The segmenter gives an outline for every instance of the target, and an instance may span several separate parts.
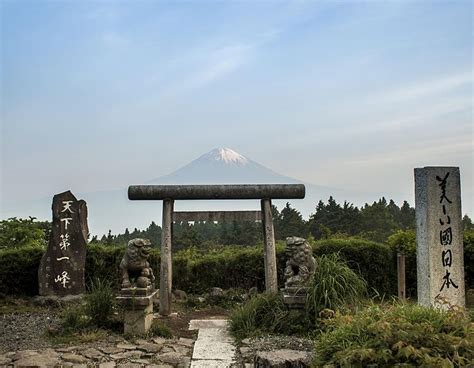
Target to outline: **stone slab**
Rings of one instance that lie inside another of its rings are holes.
[[[415,196],[417,244],[417,279],[418,301],[421,305],[448,308],[453,305],[461,307],[465,306],[464,266],[460,178],[460,172],[458,167],[426,167],[415,169]]]
[[[196,368],[207,367],[229,367],[234,366],[235,362],[236,350],[232,337],[228,334],[228,320],[218,319],[214,320],[190,320],[190,329],[199,329],[198,337],[194,345],[191,366]]]
[[[236,348],[232,343],[228,342],[221,342],[211,337],[204,339],[198,339],[195,343],[193,353],[193,359],[200,360],[217,360],[232,361],[235,355]]]
[[[142,310],[153,304],[153,299],[155,298],[159,291],[157,290],[152,293],[146,296],[123,296],[121,295],[116,297],[117,301],[127,310]]]
[[[122,288],[119,295],[122,296],[147,296],[153,293],[154,291],[153,287],[149,286],[148,288],[140,288],[136,287],[126,288]]]
[[[225,361],[217,360],[213,361],[207,360],[197,360],[191,362],[191,368],[228,368],[236,366],[234,361]]]
[[[85,201],[77,199],[70,191],[67,191],[53,196],[52,211],[52,228],[49,242],[45,253],[43,254],[38,271],[39,294],[43,296],[52,295],[64,296],[69,295],[85,294],[85,278],[84,274],[86,254],[86,246],[89,233],[87,222],[87,206]]]
[[[207,320],[191,320],[190,323],[189,330],[211,329],[222,328],[226,329],[228,326],[228,321],[225,319],[211,319]]]

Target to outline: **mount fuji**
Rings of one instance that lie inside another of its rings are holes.
[[[362,193],[316,185],[280,174],[256,162],[229,148],[216,148],[204,154],[188,164],[169,174],[151,179],[142,183],[129,183],[133,184],[279,184],[286,183],[291,184],[298,183],[305,184],[306,190],[306,198],[289,201],[293,207],[299,210],[305,219],[314,211],[319,200],[326,201],[331,195],[339,202],[347,200],[358,205],[377,199],[374,194]],[[132,229],[136,228],[145,229],[153,221],[161,225],[161,201],[130,201],[127,197],[127,188],[89,193],[75,193],[76,197],[85,200],[88,206],[89,220],[89,228],[92,235],[102,235],[111,229],[113,233],[121,233],[127,228]],[[260,209],[259,201],[242,200],[224,201],[215,201],[175,201],[175,210],[179,211],[188,210],[255,210]],[[3,203],[2,218],[35,216],[39,219],[51,220],[51,198],[44,198],[34,202],[22,203]],[[280,210],[285,204],[285,200],[273,201]]]
[[[150,180],[147,184],[210,184],[214,183],[219,184],[240,184],[245,183],[252,184],[275,183],[296,183],[300,181],[277,173],[229,148],[216,148],[204,154],[195,160],[175,171],[167,175]]]

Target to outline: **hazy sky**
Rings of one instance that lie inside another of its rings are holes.
[[[276,1],[209,2],[205,1],[11,1],[1,0],[2,200],[35,199],[70,189],[81,192],[124,187],[169,173],[215,147],[227,146],[280,173],[317,184],[368,191],[404,192],[413,199],[413,168],[431,165],[461,166],[464,208],[472,210],[473,183],[472,56],[472,2],[392,1],[388,2]]]

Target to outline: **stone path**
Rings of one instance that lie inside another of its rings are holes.
[[[96,343],[52,349],[52,348],[37,350],[25,350],[0,354],[0,367],[53,367],[58,366],[67,367],[132,368],[148,367],[153,368],[189,368],[194,340],[185,338],[173,339],[158,338],[138,339],[132,343],[127,341],[110,344]]]
[[[236,348],[233,340],[230,336],[228,330],[228,321],[223,319],[217,320],[191,320],[189,330],[198,330],[198,337],[195,343],[191,363],[191,368],[224,368],[236,366]]]

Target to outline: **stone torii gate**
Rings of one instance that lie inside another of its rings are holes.
[[[272,218],[271,205],[271,199],[302,199],[305,195],[305,186],[301,184],[247,184],[245,185],[133,185],[128,187],[128,199],[133,200],[163,200],[162,233],[160,275],[160,314],[165,316],[171,314],[172,266],[172,257],[171,253],[172,243],[172,222],[178,217],[186,216],[182,212],[177,216],[173,216],[175,200],[230,200],[261,199],[261,217],[264,235],[264,250],[265,280],[266,290],[270,292],[277,292],[277,272],[274,230]],[[232,215],[227,211],[228,216],[238,216],[236,212]]]

